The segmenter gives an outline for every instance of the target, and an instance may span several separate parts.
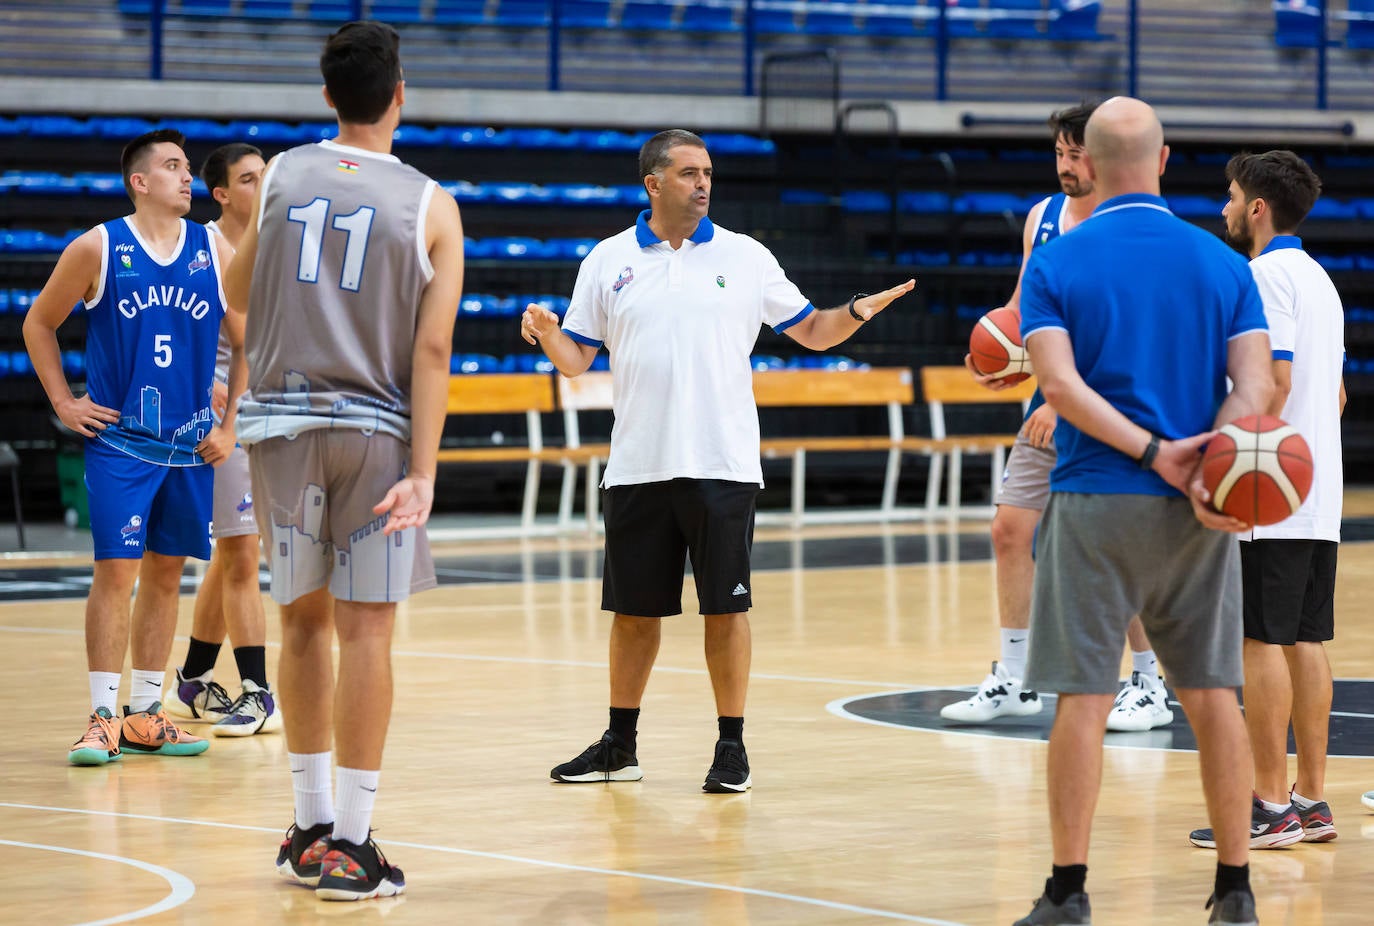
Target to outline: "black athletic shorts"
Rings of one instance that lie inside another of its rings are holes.
[[[1332,541],[1269,539],[1240,543],[1241,552],[1244,612],[1244,634],[1246,638],[1279,645],[1291,645],[1297,642],[1322,642],[1334,639],[1334,596],[1338,543]]]
[[[617,486],[606,489],[603,503],[606,536],[602,608],[616,613],[645,617],[663,617],[682,613],[681,597],[687,556],[691,560],[701,614],[725,614],[748,611],[752,605],[750,563],[758,484],[685,478],[661,482]]]

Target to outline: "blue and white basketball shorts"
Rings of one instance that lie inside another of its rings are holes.
[[[214,473],[210,466],[172,467],[146,462],[92,439],[86,442],[85,472],[95,559],[141,558],[145,550],[168,556],[188,556],[208,561],[210,555],[210,527]]]

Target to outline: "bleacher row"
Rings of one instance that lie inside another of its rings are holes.
[[[829,35],[927,36],[937,33],[941,6],[945,6],[945,30],[949,38],[1040,39],[1070,42],[1112,39],[1096,31],[1102,0],[908,0],[904,2],[844,2],[840,0],[754,0],[753,27],[757,33],[803,33]],[[558,0],[556,13],[560,27],[579,29],[616,29],[647,32],[676,29],[684,32],[729,33],[743,31],[742,0]],[[556,8],[547,0],[371,0],[363,5],[363,15],[399,25],[416,24],[455,27],[493,26],[529,28],[549,26]],[[353,5],[346,0],[312,0],[306,4],[284,0],[167,0],[164,10],[171,16],[292,20],[303,17],[322,22],[343,21],[352,15]],[[142,17],[151,14],[151,0],[119,0],[119,9],[124,15]]]

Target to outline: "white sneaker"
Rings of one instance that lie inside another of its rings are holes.
[[[940,713],[942,718],[960,723],[981,724],[1001,716],[1026,716],[1040,713],[1044,704],[1033,689],[1023,689],[1021,679],[1011,677],[998,662],[993,661],[991,672],[983,681],[974,695],[966,700],[945,706]]]
[[[1366,791],[1361,798],[1361,803],[1367,808],[1374,810],[1374,791]]]
[[[198,678],[185,678],[179,666],[176,671],[177,687],[164,698],[163,705],[165,712],[180,719],[216,723],[228,716],[232,703],[223,687],[214,681],[206,682]]]
[[[249,736],[259,733],[277,732],[281,727],[281,716],[275,705],[275,700],[270,688],[261,688],[248,678],[242,681],[242,694],[234,701],[225,717],[209,729],[214,736]]]
[[[1134,670],[1130,680],[1119,692],[1107,720],[1106,730],[1116,732],[1142,732],[1171,724],[1174,713],[1168,708],[1167,691],[1161,678],[1151,679]]]

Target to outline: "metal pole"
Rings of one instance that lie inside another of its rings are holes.
[[[1317,76],[1316,109],[1325,111],[1328,107],[1328,64],[1327,45],[1328,41],[1327,22],[1327,5],[1326,0],[1317,0],[1317,5],[1319,18],[1317,58],[1318,71]]]
[[[1139,5],[1138,0],[1130,0],[1128,7],[1128,97],[1139,98]]]
[[[350,7],[350,19],[353,21],[361,21],[363,18],[363,4],[362,0],[352,0]]]
[[[937,70],[936,79],[936,101],[946,101],[948,97],[948,30],[947,26],[948,18],[948,5],[941,0],[938,7],[939,13],[937,22],[936,65]]]
[[[560,91],[561,77],[560,72],[561,0],[550,0],[549,51],[548,74],[548,91]]]
[[[743,93],[746,97],[754,95],[754,63],[756,48],[756,37],[754,17],[754,0],[745,0],[743,31],[744,80]]]
[[[153,0],[150,12],[150,60],[149,75],[151,80],[161,80],[163,72],[163,38],[164,0]]]

